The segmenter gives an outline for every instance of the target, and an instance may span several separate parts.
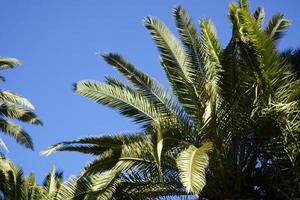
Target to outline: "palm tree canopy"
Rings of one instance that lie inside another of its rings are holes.
[[[56,151],[74,151],[96,155],[96,159],[86,165],[80,177],[73,178],[64,188],[58,199],[70,198],[79,199],[119,199],[124,195],[124,191],[134,199],[151,199],[171,195],[195,195],[200,199],[248,199],[271,198],[291,199],[299,197],[300,160],[299,115],[299,82],[289,63],[276,48],[277,41],[282,37],[290,23],[281,13],[273,16],[266,26],[262,26],[265,14],[263,8],[250,12],[248,0],[240,0],[229,5],[229,18],[232,24],[232,36],[227,46],[223,46],[219,41],[211,19],[201,19],[199,34],[190,17],[183,7],[179,6],[174,9],[173,14],[179,34],[179,39],[172,34],[165,24],[153,17],[147,17],[144,22],[160,52],[161,65],[172,87],[172,93],[167,92],[158,82],[138,69],[118,54],[110,53],[101,56],[127,79],[127,84],[108,76],[104,84],[94,81],[80,81],[74,85],[74,91],[96,102],[112,108],[141,125],[142,133],[125,134],[108,136],[85,137],[77,140],[59,143],[48,148],[43,153],[50,154]],[[148,189],[136,190],[146,185]],[[146,184],[151,183],[152,187]]]

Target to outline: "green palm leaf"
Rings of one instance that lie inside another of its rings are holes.
[[[173,34],[169,31],[165,25],[158,20],[151,17],[148,17],[145,21],[145,25],[151,34],[157,45],[160,51],[161,59],[161,63],[173,88],[173,92],[176,94],[178,99],[181,103],[185,110],[195,118],[199,118],[199,113],[203,110],[200,99],[200,94],[197,93],[197,90],[193,84],[193,78],[194,74],[188,68],[187,62],[189,62],[180,44]]]
[[[180,174],[180,178],[182,183],[186,188],[187,191],[197,195],[201,192],[204,187],[206,183],[205,170],[207,167],[209,163],[209,159],[207,153],[212,150],[212,144],[210,143],[204,143],[200,148],[196,148],[196,147],[192,145],[187,149],[180,153],[180,154],[177,159],[177,166],[179,170]]]
[[[21,104],[19,105],[24,106],[31,109],[34,109],[33,105],[25,98],[13,92],[4,90],[0,90],[0,101],[4,102],[8,104]]]
[[[20,64],[20,61],[14,58],[6,57],[0,57],[0,70],[9,68],[13,68],[16,65]]]
[[[200,40],[197,32],[191,18],[186,11],[182,6],[179,6],[174,9],[173,14],[181,39],[185,48],[186,55],[187,55],[189,59],[187,59],[187,71],[189,71],[189,75],[199,94],[203,94],[203,87],[202,87],[205,81],[201,57],[200,46]]]
[[[206,85],[208,96],[210,97],[212,106],[215,107],[215,103],[217,96],[219,92],[219,83],[221,68],[220,56],[222,49],[220,44],[218,41],[216,34],[215,29],[211,21],[209,20],[202,20],[200,24],[201,28],[201,47],[202,57],[206,75],[206,81],[207,81]]]
[[[260,8],[257,8],[253,14],[253,16],[256,20],[258,24],[259,27],[261,27],[263,23],[263,21],[265,17],[265,12],[263,8],[262,7],[258,7]]]
[[[27,123],[39,125],[43,123],[39,120],[39,119],[36,114],[29,110],[19,106],[13,105],[8,104],[8,105],[3,104],[1,105],[0,106],[0,115],[10,118],[14,118],[24,122],[29,122]]]
[[[134,121],[144,124],[144,126],[148,126],[154,121],[160,118],[160,116],[156,108],[149,100],[139,93],[129,88],[124,86],[120,87],[121,86],[103,84],[89,81],[80,81],[75,86],[75,91],[82,95],[83,95],[97,102],[119,110],[120,113],[126,116],[134,119]]]
[[[175,99],[166,91],[164,89],[159,82],[158,82],[144,73],[140,71],[135,67],[119,55],[117,54],[109,53],[107,54],[103,54],[102,56],[105,60],[108,63],[118,70],[121,73],[132,83],[133,83],[136,88],[148,98],[152,101],[158,104],[161,109],[161,112],[168,112],[173,111],[180,110],[179,106]]]
[[[269,22],[265,29],[265,33],[269,35],[272,39],[273,41],[277,41],[278,40],[283,36],[286,31],[287,28],[289,27],[290,23],[287,19],[285,19],[283,14],[279,13],[279,14],[274,15]]]
[[[32,140],[29,134],[23,130],[20,126],[15,123],[14,122],[7,119],[0,118],[0,129],[2,132],[7,134],[11,136],[20,144],[24,145],[26,148],[33,149],[33,145]]]

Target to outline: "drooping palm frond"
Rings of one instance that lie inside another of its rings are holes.
[[[119,171],[125,171],[133,166],[135,169],[142,168],[145,174],[147,170],[152,169],[156,164],[153,154],[153,146],[150,140],[142,140],[144,141],[133,142],[122,146],[121,151],[112,151],[112,153],[105,152],[106,154],[100,156],[100,159],[97,159],[88,164],[84,169],[83,174],[94,174],[109,169],[109,167],[113,166],[112,169]]]
[[[3,133],[7,134],[15,139],[18,143],[23,145],[28,148],[33,149],[33,145],[32,140],[29,134],[26,132],[18,125],[14,122],[10,120],[6,119],[0,118],[0,129]]]
[[[14,118],[20,121],[38,125],[42,123],[35,113],[29,110],[19,106],[13,105],[7,105],[4,104],[0,105],[0,116],[2,116],[10,118]]]

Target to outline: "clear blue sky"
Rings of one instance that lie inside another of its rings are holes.
[[[159,59],[157,50],[143,25],[142,20],[149,15],[156,16],[163,21],[175,32],[171,11],[174,6],[181,4],[188,10],[197,24],[200,17],[210,17],[216,26],[219,37],[224,45],[228,41],[230,34],[230,25],[227,15],[228,0],[192,0],[188,1],[178,0],[146,0],[142,1],[132,0],[123,1],[109,0],[1,0],[0,23],[0,55],[15,57],[22,61],[22,65],[12,70],[3,72],[7,79],[7,83],[1,83],[1,88],[9,89],[17,92],[28,98],[36,108],[36,112],[44,122],[44,127],[24,126],[33,138],[35,148],[34,152],[25,149],[17,144],[10,138],[3,136],[10,150],[6,155],[23,168],[26,174],[30,171],[34,171],[40,181],[47,171],[48,172],[52,163],[65,172],[66,178],[73,174],[78,174],[85,163],[93,157],[74,153],[57,153],[49,157],[39,156],[39,152],[46,147],[57,142],[74,139],[80,136],[113,133],[123,131],[130,132],[138,129],[138,127],[114,111],[92,102],[72,92],[72,84],[79,80],[86,79],[103,80],[105,75],[120,76],[102,60],[96,56],[96,52],[116,52],[121,54],[141,69],[160,80],[167,86],[165,77],[159,64]],[[280,49],[300,46],[300,0],[252,0],[251,5],[252,10],[259,5],[263,5],[266,11],[267,19],[273,14],[280,11],[284,13],[293,23],[285,37],[279,44]]]

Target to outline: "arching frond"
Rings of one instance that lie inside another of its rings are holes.
[[[3,104],[1,105],[0,106],[0,115],[10,118],[14,118],[18,120],[32,124],[40,125],[42,123],[35,113],[25,108],[19,106],[13,105],[7,104],[9,105]]]
[[[40,153],[43,155],[47,155],[47,156],[55,152],[60,151],[73,151],[92,154],[97,155],[99,155],[110,149],[116,150],[120,150],[122,146],[122,145],[129,144],[133,142],[142,140],[147,138],[146,134],[142,132],[138,132],[140,133],[124,134],[117,134],[109,136],[92,136],[80,138],[76,140],[70,141],[61,142],[51,146],[47,148]]]
[[[134,121],[141,123],[147,126],[160,117],[159,113],[149,100],[137,92],[124,86],[120,87],[121,86],[103,84],[89,81],[84,81],[86,82],[80,81],[75,86],[75,91],[82,95],[83,95],[95,101],[116,109],[122,114],[126,116],[134,119]]]
[[[175,99],[166,91],[164,89],[160,84],[160,83],[155,80],[144,73],[140,71],[131,64],[129,63],[123,58],[117,54],[109,53],[102,55],[104,59],[121,73],[142,93],[148,98],[152,101],[156,103],[158,107],[160,107],[161,112],[165,112],[181,110],[181,109]]]
[[[290,24],[289,20],[285,19],[284,15],[280,13],[275,15],[274,15],[270,20],[267,25],[265,29],[265,33],[269,35],[268,36],[272,38],[273,41],[277,41],[278,40],[283,36]]]
[[[5,57],[0,57],[0,70],[10,68],[12,68],[16,65],[20,64],[20,61],[15,58]]]
[[[22,106],[29,107],[27,108],[34,109],[33,105],[25,98],[13,92],[5,90],[0,90],[0,103],[13,104],[20,104]]]
[[[7,134],[14,138],[19,144],[21,144],[30,149],[33,149],[33,145],[31,137],[18,125],[12,121],[11,121],[7,119],[0,118],[0,129],[2,132]]]

